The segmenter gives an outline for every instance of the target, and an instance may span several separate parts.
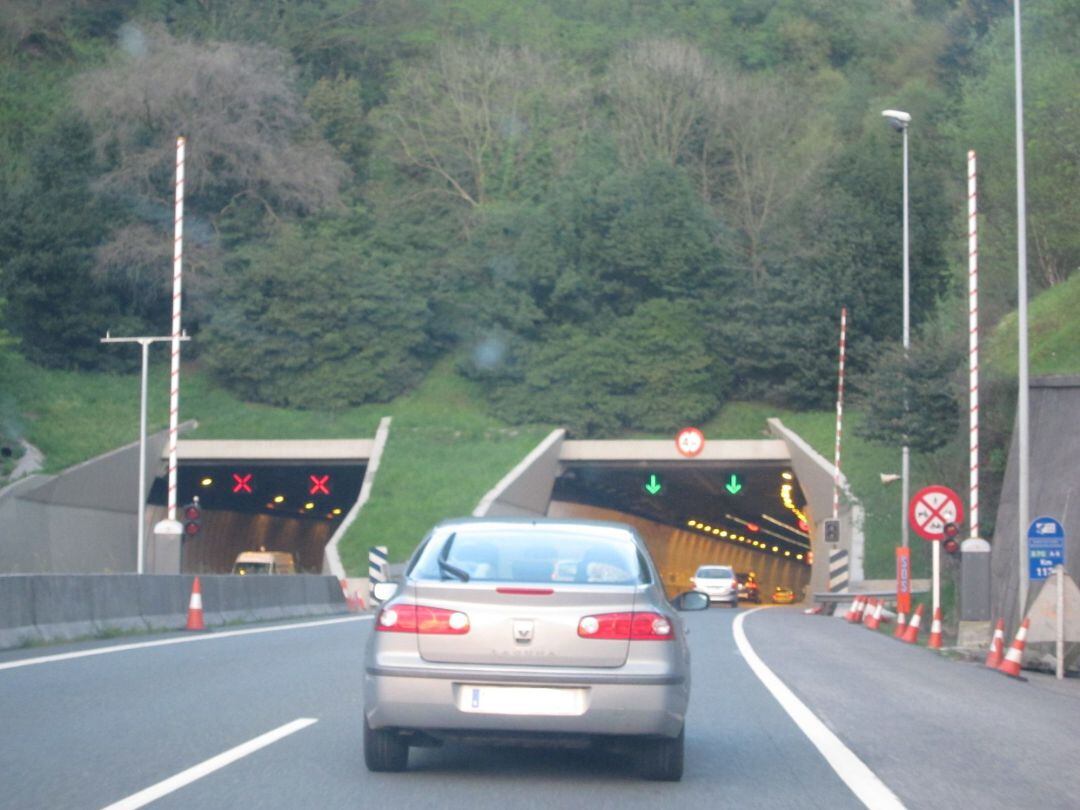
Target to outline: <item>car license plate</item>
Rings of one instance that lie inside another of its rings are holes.
[[[586,690],[581,688],[520,687],[458,684],[457,706],[462,712],[489,714],[516,715],[571,716],[584,714],[586,707]]]

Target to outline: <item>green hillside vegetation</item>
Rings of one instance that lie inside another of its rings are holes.
[[[1030,301],[1028,309],[1029,337],[1029,371],[1031,375],[1080,375],[1080,276],[1074,274],[1068,280],[1045,291]],[[1013,312],[1003,318],[990,337],[988,363],[993,373],[1014,378],[1018,367],[1017,313]]]
[[[200,422],[199,437],[369,436],[384,413],[396,416],[380,493],[344,549],[351,566],[362,566],[362,546],[386,542],[398,556],[435,517],[466,511],[553,424],[577,437],[668,436],[684,423],[756,435],[763,414],[778,413],[829,458],[839,308],[849,312],[852,405],[843,466],[867,508],[868,574],[890,576],[899,495],[879,485],[879,472],[895,472],[902,437],[919,451],[915,477],[928,483],[964,480],[962,368],[966,327],[954,290],[963,283],[963,155],[979,154],[981,301],[988,330],[1010,310],[1014,296],[1011,5],[1003,0],[810,0],[712,0],[621,3],[604,0],[327,0],[320,2],[137,0],[10,0],[0,20],[0,445],[17,453],[21,435],[45,450],[50,471],[135,439],[138,351],[100,345],[100,335],[163,334],[170,309],[175,143],[185,135],[184,324],[190,334],[181,412]],[[1075,137],[1080,127],[1080,0],[1046,0],[1024,7],[1028,203],[1032,291],[1050,290],[1046,311],[1033,312],[1034,373],[1075,368],[1075,268],[1080,265]],[[880,118],[885,107],[909,111],[912,351],[901,351],[901,137]],[[1010,417],[1008,340],[1001,331],[1000,372],[987,374],[988,471],[1000,473]],[[152,423],[162,425],[165,370],[155,364]]]

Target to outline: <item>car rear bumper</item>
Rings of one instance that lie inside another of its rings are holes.
[[[711,593],[707,592],[711,602],[718,602],[737,603],[739,598],[736,592],[720,593],[715,592]]]
[[[675,737],[683,726],[689,694],[689,683],[684,677],[673,675],[622,675],[614,673],[568,679],[498,675],[426,669],[410,673],[408,667],[368,667],[365,676],[365,714],[371,728],[394,728],[427,732],[489,732],[494,735],[509,732],[578,735],[651,735]],[[574,688],[583,691],[583,712],[571,715],[477,713],[459,709],[459,695],[462,688],[500,685]]]

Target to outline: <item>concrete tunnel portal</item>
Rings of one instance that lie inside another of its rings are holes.
[[[293,553],[299,571],[311,573],[323,572],[325,548],[357,500],[367,471],[372,442],[368,440],[314,441],[187,441],[178,443],[177,496],[178,511],[198,497],[201,514],[199,531],[183,539],[180,555],[180,570],[186,573],[228,573],[239,552],[260,549]],[[164,515],[168,483],[163,475],[154,479],[148,500],[155,516]]]
[[[565,441],[561,430],[556,443],[545,441],[481,502],[473,514],[494,516],[516,514],[615,520],[632,524],[645,539],[670,595],[686,589],[699,564],[730,564],[737,572],[755,572],[765,602],[777,584],[791,588],[799,601],[808,594],[813,561],[810,510],[786,443],[780,440],[712,441],[698,457],[682,457],[671,441]],[[349,512],[356,508],[373,449],[372,440],[283,442],[181,441],[178,471],[178,502],[181,506],[198,496],[203,510],[200,533],[184,541],[179,565],[184,572],[227,572],[240,551],[262,549],[293,552],[301,571],[326,571],[326,550]],[[166,480],[159,475],[150,491],[151,523],[164,514]],[[538,451],[547,463],[535,464]]]
[[[541,452],[500,491],[493,491],[474,514],[499,515],[542,514],[551,517],[615,520],[632,524],[645,539],[670,595],[690,588],[690,577],[701,563],[731,564],[737,572],[755,572],[765,603],[775,586],[791,587],[800,601],[809,590],[813,560],[810,523],[805,497],[784,441],[775,440],[711,442],[699,458],[681,457],[671,441],[562,441],[549,450],[546,466]]]

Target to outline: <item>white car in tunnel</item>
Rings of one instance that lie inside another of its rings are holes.
[[[405,770],[409,748],[455,741],[508,745],[605,746],[616,751],[629,748],[641,776],[673,782],[682,776],[685,717],[690,689],[689,650],[678,610],[705,609],[709,604],[702,594],[686,593],[669,602],[643,540],[626,524],[579,520],[481,519],[443,522],[428,535],[409,563],[403,582],[382,606],[367,646],[364,687],[364,754],[367,767],[376,772]]]
[[[738,583],[734,569],[728,565],[713,565],[701,565],[690,579],[695,590],[708,594],[710,601],[724,603],[734,607],[738,607]]]

